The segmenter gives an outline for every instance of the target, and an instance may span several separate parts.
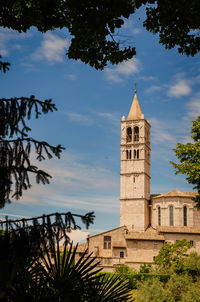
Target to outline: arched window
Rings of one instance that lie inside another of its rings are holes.
[[[183,220],[184,226],[187,226],[187,208],[185,205],[183,208]]]
[[[136,159],[139,159],[139,149],[134,149],[134,157],[132,158]]]
[[[127,128],[127,132],[126,141],[128,142],[132,142],[132,128],[130,127]]]
[[[126,159],[131,159],[132,157],[132,151],[130,150],[126,150]]]
[[[161,223],[161,209],[159,205],[158,210],[158,224],[160,227]]]
[[[140,127],[136,126],[134,128],[134,141],[139,141],[139,128]]]
[[[169,225],[172,226],[174,225],[173,209],[173,206],[170,206],[169,209]]]

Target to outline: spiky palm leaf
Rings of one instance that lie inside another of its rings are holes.
[[[46,246],[45,242],[41,249],[41,257],[36,259],[35,263],[30,266],[19,279],[18,284],[12,289],[9,301],[18,302],[34,302],[38,301],[43,302],[102,302],[117,302],[130,301],[130,292],[127,283],[120,281],[116,275],[109,278],[103,274],[96,274],[101,270],[96,266],[99,264],[96,259],[85,251],[77,262],[75,264],[75,258],[77,250],[77,245],[74,249],[71,243],[68,249],[68,246],[66,242],[62,251],[57,240],[56,240],[52,246]]]
[[[93,293],[91,292],[90,296],[88,298],[87,302],[94,302],[92,301],[99,302],[117,302],[134,301],[132,297],[132,295],[129,288],[128,287],[128,281],[123,281],[116,275],[106,276],[108,275],[103,274],[102,273],[96,281],[95,279]]]
[[[60,249],[60,247],[57,240],[56,244],[50,248],[44,246],[44,252],[41,258],[42,263],[43,267],[43,274],[47,282],[51,288],[54,288],[56,301],[86,301],[85,297],[87,293],[85,289],[89,288],[92,281],[97,278],[96,273],[102,269],[97,269],[97,264],[95,258],[91,258],[91,254],[87,256],[87,251],[85,251],[76,264],[75,259],[77,249],[77,245],[74,249],[71,244],[67,250],[67,244],[64,245],[63,253]]]

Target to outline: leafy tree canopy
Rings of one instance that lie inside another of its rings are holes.
[[[145,28],[153,33],[159,33],[160,41],[168,50],[178,45],[178,51],[183,54],[194,56],[200,49],[200,39],[199,34],[200,20],[199,16],[200,8],[200,2],[196,0],[191,1],[185,0],[176,1],[172,0],[86,0],[79,1],[75,0],[37,0],[33,1],[29,0],[2,0],[0,3],[0,26],[14,29],[20,32],[26,32],[31,26],[35,26],[39,31],[44,32],[58,28],[67,28],[72,37],[71,44],[67,54],[69,58],[81,61],[98,69],[103,69],[108,63],[115,64],[131,58],[135,55],[136,51],[133,45],[122,47],[120,40],[116,40],[116,30],[122,27],[124,23],[124,19],[128,19],[137,9],[145,5],[146,11],[146,18],[143,24]]]
[[[184,258],[186,255],[187,250],[191,247],[190,243],[187,240],[183,239],[184,240],[179,240],[175,243],[174,244],[170,243],[165,244],[160,250],[158,255],[155,257],[155,261],[154,262],[157,266],[158,270],[161,272],[167,273],[174,272],[182,272],[184,264],[183,263]]]
[[[165,284],[161,282],[156,278],[152,279],[148,279],[144,281],[139,284],[138,293],[136,298],[138,302],[196,302],[200,301],[200,297],[199,282],[193,282],[192,278],[186,275],[179,275],[173,274],[167,283]]]
[[[172,162],[171,163],[176,170],[175,174],[186,174],[186,180],[190,183],[194,185],[194,189],[198,190],[198,194],[194,199],[197,204],[197,207],[200,208],[200,116],[198,116],[196,120],[192,122],[191,135],[192,133],[191,138],[193,139],[193,143],[182,144],[180,143],[177,144],[177,148],[172,150],[175,152],[177,158],[179,159],[180,163],[176,163]]]

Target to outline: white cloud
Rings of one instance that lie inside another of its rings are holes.
[[[133,24],[132,20],[128,19],[124,19],[123,29],[124,28],[128,29],[132,28]]]
[[[16,214],[6,213],[2,213],[1,211],[0,216],[6,217],[5,216],[11,217],[22,218],[32,218],[29,216],[24,216]],[[4,220],[3,218],[2,220]]]
[[[148,94],[160,91],[165,87],[162,85],[154,85],[152,86],[151,86],[147,89],[145,91],[146,94]]]
[[[83,164],[78,161],[76,157],[64,152],[60,160],[54,160],[40,163],[40,168],[46,171],[53,176],[50,185],[36,185],[34,180],[30,181],[33,185],[31,189],[24,192],[23,197],[16,202],[20,203],[39,204],[45,206],[52,206],[61,207],[65,209],[77,209],[84,210],[84,212],[88,212],[92,210],[98,210],[102,212],[117,212],[119,207],[118,198],[119,181],[118,176],[111,171],[100,166],[93,166],[89,164]]]
[[[176,83],[171,85],[167,94],[168,96],[178,98],[182,96],[186,96],[190,94],[191,90],[190,83],[191,82],[185,79],[178,79]]]
[[[118,65],[113,68],[106,68],[105,70],[105,74],[108,80],[114,82],[120,82],[124,80],[124,78],[130,77],[129,76],[139,72],[140,70],[140,63],[139,59],[135,58],[132,59],[128,60],[118,64]]]
[[[31,36],[31,34],[29,33],[20,33],[20,35],[17,31],[6,28],[0,28],[0,54],[3,56],[8,56],[12,48],[13,49],[18,49],[18,50],[22,48],[21,45],[14,43],[9,43],[12,41],[21,39],[26,38]]]
[[[152,142],[156,144],[161,144],[166,146],[170,146],[170,147],[176,143],[176,140],[175,133],[170,130],[171,128],[172,130],[172,125],[167,123],[165,123],[161,120],[157,118],[151,118],[150,121],[152,128],[151,134],[152,138]],[[173,136],[172,134],[173,132]]]
[[[33,60],[46,60],[51,64],[57,63],[61,63],[64,61],[64,57],[66,52],[66,50],[69,46],[69,42],[67,38],[65,39],[62,38],[50,32],[48,32],[43,35],[43,40],[40,47],[36,49],[34,53],[30,55]]]
[[[73,242],[74,245],[82,241],[85,241],[88,236],[91,233],[80,230],[73,230],[69,233],[68,234],[68,235]]]
[[[119,124],[119,120],[120,120],[118,116],[115,115],[117,114],[105,112],[95,112],[96,115],[100,117],[102,117],[112,122],[117,123]]]
[[[69,120],[74,122],[78,122],[79,124],[90,125],[94,123],[93,119],[92,119],[86,115],[81,114],[74,112],[66,112],[65,114],[68,116]]]
[[[137,27],[137,25],[135,25],[133,21],[129,19],[125,19],[124,22],[123,28],[128,30],[130,33],[135,34],[137,35],[142,33],[142,29]]]
[[[142,33],[142,29],[138,28],[134,28],[130,31],[134,34],[137,35]]]
[[[105,123],[105,120],[115,125],[115,126],[120,125],[119,120],[120,122],[120,118],[116,113],[104,112],[100,112],[92,110],[90,110],[89,113],[89,115],[77,113],[78,112],[66,112],[65,114],[69,119],[70,121],[78,123],[84,125],[91,125],[95,123],[101,124],[102,122]]]
[[[74,80],[76,79],[76,75],[74,74],[66,74],[65,77],[66,78],[73,81]]]
[[[156,77],[152,76],[141,76],[137,78],[144,81],[155,81],[158,79]]]
[[[188,110],[187,114],[190,119],[193,118],[191,119],[196,119],[199,114],[200,116],[200,92],[196,94],[187,105]]]

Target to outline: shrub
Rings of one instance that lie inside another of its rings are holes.
[[[113,275],[114,274],[118,275],[120,279],[124,281],[127,280],[129,285],[129,288],[132,289],[137,289],[138,287],[138,282],[142,282],[150,279],[156,279],[163,283],[165,283],[170,279],[170,275],[166,274],[161,274],[143,273],[103,273],[105,274],[109,276]],[[102,273],[100,273],[100,274],[104,274]]]

